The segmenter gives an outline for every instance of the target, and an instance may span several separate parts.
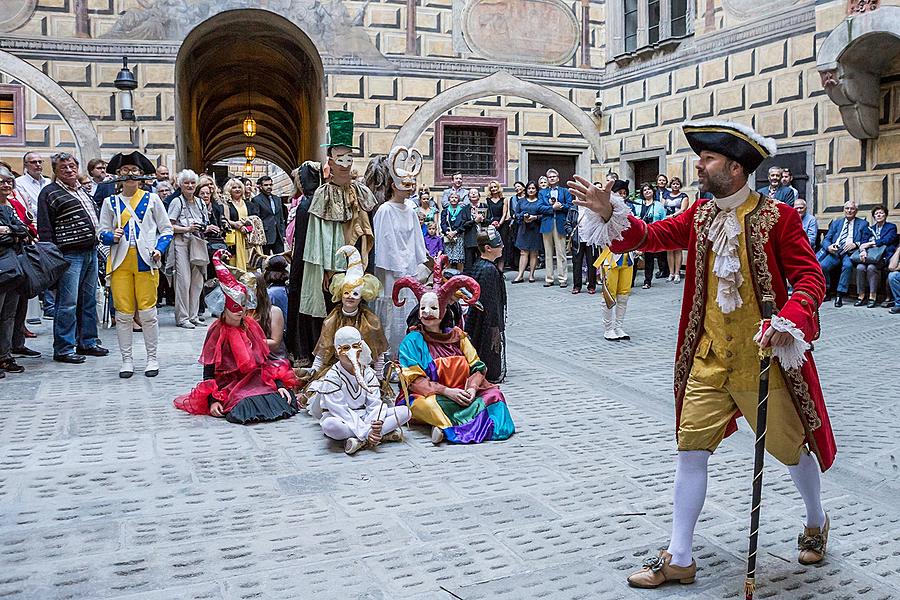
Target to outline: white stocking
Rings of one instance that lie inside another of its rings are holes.
[[[806,510],[806,526],[811,528],[824,526],[825,520],[825,514],[821,502],[821,493],[820,470],[817,459],[805,450],[801,452],[799,464],[788,467],[790,475],[804,502]]]
[[[704,450],[698,451],[679,451],[675,477],[672,534],[668,551],[672,556],[671,564],[683,567],[691,566],[692,561],[692,544],[694,529],[701,512],[705,499],[707,488],[707,477],[708,461],[711,453]]]

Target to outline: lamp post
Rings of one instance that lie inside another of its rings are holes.
[[[123,67],[119,72],[114,82],[114,86],[118,91],[121,119],[124,120],[135,120],[132,90],[136,89],[138,85],[137,81],[133,73],[128,67],[128,61],[127,57],[123,57]]]

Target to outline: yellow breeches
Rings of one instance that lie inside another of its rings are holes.
[[[157,289],[159,281],[159,270],[151,270],[143,272],[138,270],[138,257],[137,250],[133,247],[128,250],[125,260],[110,275],[110,283],[113,300],[116,311],[128,314],[133,314],[138,311],[147,310],[155,307],[157,299]]]
[[[426,397],[419,396],[415,397],[411,409],[412,419],[418,422],[442,428],[450,427],[454,424],[448,418],[438,404],[435,395],[425,396]]]
[[[723,440],[727,425],[738,409],[755,431],[758,399],[758,365],[756,369],[756,376],[728,376],[743,370],[729,367],[708,348],[704,357],[702,351],[696,356],[686,387],[678,433],[678,450],[706,450],[713,452]],[[801,450],[805,441],[805,432],[790,395],[787,390],[779,367],[773,363],[770,373],[766,443],[766,450],[784,465],[798,465]]]
[[[606,273],[606,286],[613,298],[619,295],[629,295],[631,290],[633,277],[633,266],[611,267]]]

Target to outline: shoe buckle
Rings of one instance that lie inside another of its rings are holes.
[[[804,533],[798,534],[798,546],[800,550],[811,551],[819,553],[822,553],[825,545],[825,538],[823,534],[807,535]]]
[[[643,561],[643,567],[648,569],[655,573],[659,572],[665,567],[665,563],[664,559],[660,556],[656,556],[654,557],[649,557]]]

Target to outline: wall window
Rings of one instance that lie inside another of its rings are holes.
[[[506,119],[500,118],[472,117],[452,117],[448,116],[439,118],[435,125],[435,185],[446,185],[451,182],[453,173],[462,171],[467,185],[483,185],[495,179],[506,185],[507,171],[507,138]]]
[[[608,44],[613,58],[635,53],[645,48],[658,46],[666,42],[687,36],[692,34],[692,6],[685,0],[610,0],[607,6],[609,11],[608,28]]]
[[[24,120],[24,97],[22,85],[7,84],[0,86],[0,145],[4,146],[15,145],[24,145],[25,141]]]

